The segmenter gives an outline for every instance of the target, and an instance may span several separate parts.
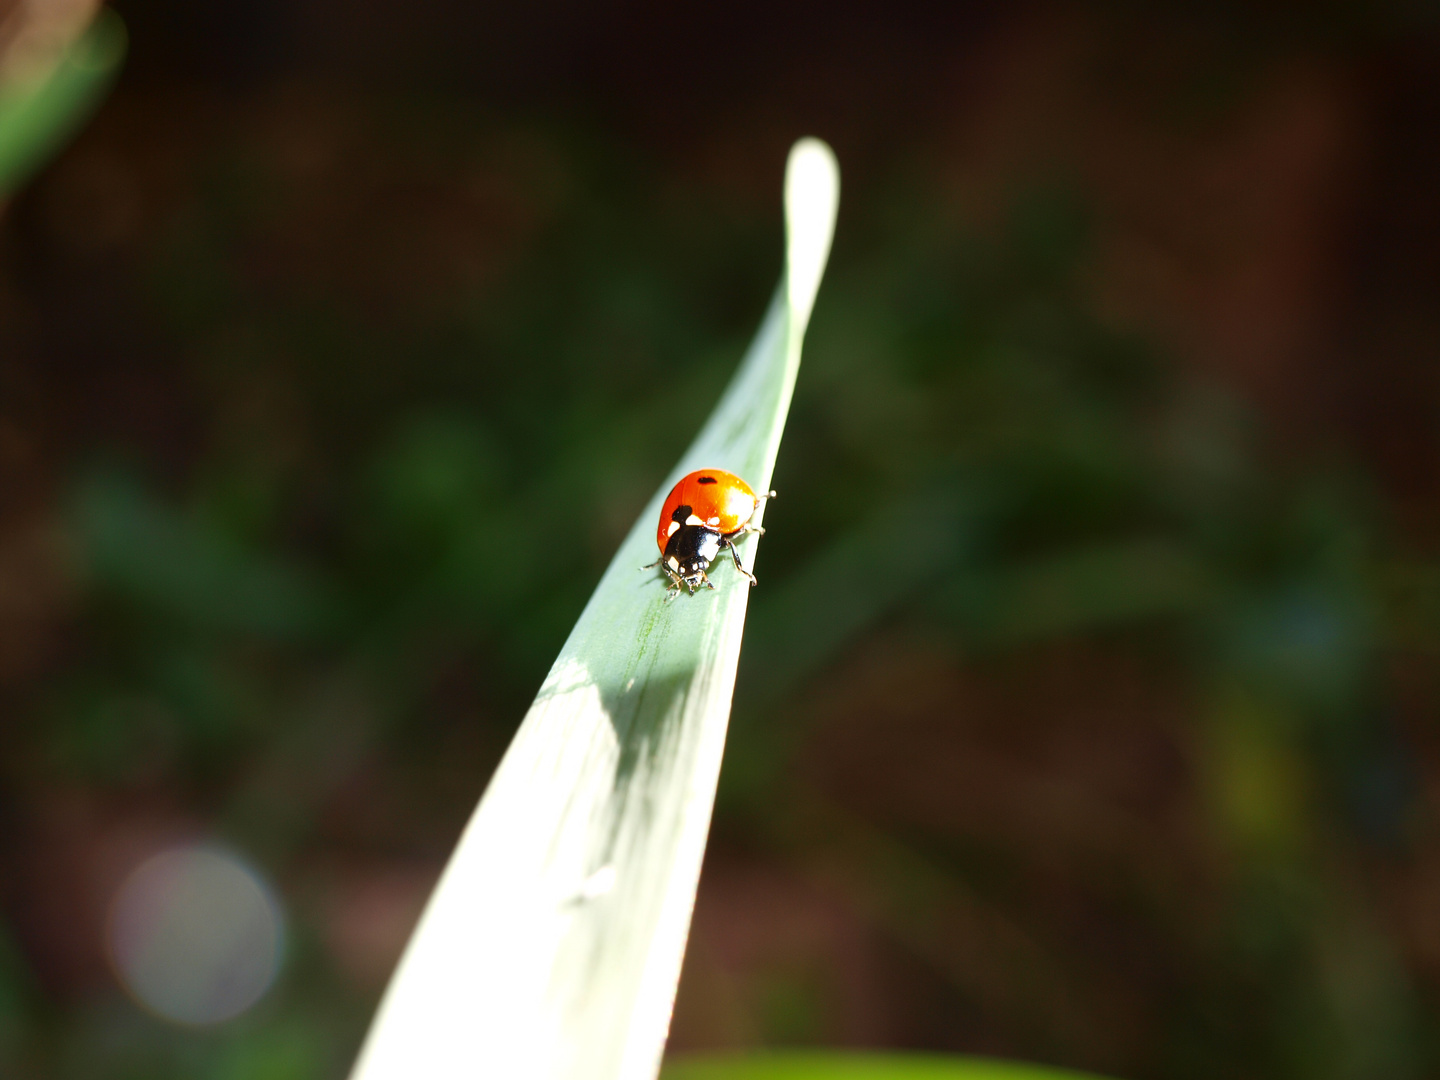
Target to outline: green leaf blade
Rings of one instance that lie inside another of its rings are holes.
[[[749,591],[743,577],[718,566],[715,589],[666,601],[665,579],[639,568],[655,559],[654,526],[662,500],[676,480],[699,467],[725,468],[745,477],[758,491],[768,488],[797,372],[803,335],[828,253],[838,197],[838,170],[827,146],[805,139],[792,150],[786,176],[787,274],[749,352],[703,430],[643,510],[585,608],[460,840],[386,994],[354,1071],[353,1080],[484,1077],[604,1080],[654,1077],[663,1050],[718,779]],[[740,543],[746,563],[753,565],[756,536]]]
[[[54,66],[39,79],[0,87],[0,198],[5,197],[26,181],[63,143],[97,105],[117,75],[127,48],[126,26],[117,14],[103,8],[79,37],[67,47]]]

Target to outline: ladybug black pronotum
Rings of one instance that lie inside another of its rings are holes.
[[[670,599],[677,594],[682,585],[692,594],[700,587],[716,588],[705,573],[723,546],[729,549],[737,569],[753,586],[756,582],[754,575],[745,569],[733,541],[748,533],[763,533],[764,529],[750,523],[761,502],[776,495],[773,491],[758,497],[744,480],[732,473],[717,469],[703,469],[687,475],[676,484],[663,504],[657,531],[657,544],[662,554],[660,559],[642,569],[661,568],[670,580]]]

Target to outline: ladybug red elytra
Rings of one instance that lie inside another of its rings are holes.
[[[735,474],[719,469],[702,469],[683,477],[669,493],[662,507],[657,533],[657,544],[662,554],[660,559],[642,569],[661,568],[670,580],[671,598],[684,586],[692,594],[699,587],[715,588],[705,572],[723,547],[728,548],[738,571],[754,585],[757,579],[743,566],[733,540],[748,533],[762,534],[764,529],[750,523],[760,503],[775,496],[774,490],[758,497],[745,481]]]

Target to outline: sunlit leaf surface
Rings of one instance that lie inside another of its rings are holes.
[[[654,559],[654,525],[661,502],[679,476],[700,467],[728,468],[764,491],[770,479],[799,364],[802,338],[829,249],[838,194],[838,173],[828,147],[808,139],[793,149],[786,175],[787,265],[784,280],[747,356],[708,422],[638,517],[569,637],[453,855],[388,990],[353,1074],[354,1080],[463,1077],[633,1079],[655,1075],[663,1048],[708,829],[729,713],[750,586],[723,564],[714,575],[718,589],[667,601],[663,575],[638,569]],[[755,539],[741,545],[746,564],[754,564]]]

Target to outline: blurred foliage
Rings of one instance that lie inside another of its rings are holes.
[[[300,82],[188,113],[124,88],[77,147],[15,204],[4,233],[0,456],[9,471],[0,555],[0,835],[0,1072],[7,1076],[292,1080],[342,1075],[426,889],[621,534],[710,408],[763,307],[777,262],[779,154],[762,183],[655,160],[588,124],[498,117],[455,97],[379,97]],[[1440,690],[1426,674],[1440,638],[1440,555],[1395,496],[1399,472],[1338,427],[1325,440],[1286,442],[1287,412],[1142,322],[1106,315],[1095,285],[1116,197],[1047,160],[1010,166],[989,209],[970,206],[939,150],[852,171],[850,185],[775,480],[708,865],[674,1027],[676,1048],[863,1042],[1044,1060],[1130,1077],[1405,1078],[1439,1070],[1429,718]],[[214,1031],[172,1030],[118,996],[96,943],[115,864],[171,837],[217,833],[274,875],[293,926],[286,975],[254,1012]],[[1202,142],[1257,83],[1229,71],[1221,103],[1173,121]],[[1310,376],[1302,369],[1279,397],[1298,402]]]
[[[123,60],[126,44],[125,24],[112,11],[104,10],[75,41],[69,42],[52,65],[37,76],[0,80],[0,195],[12,192],[41,164],[82,121],[108,89]]]
[[[1027,1065],[974,1058],[948,1058],[924,1055],[893,1055],[790,1052],[727,1058],[690,1058],[671,1061],[662,1073],[662,1080],[1083,1080],[1082,1074]]]

